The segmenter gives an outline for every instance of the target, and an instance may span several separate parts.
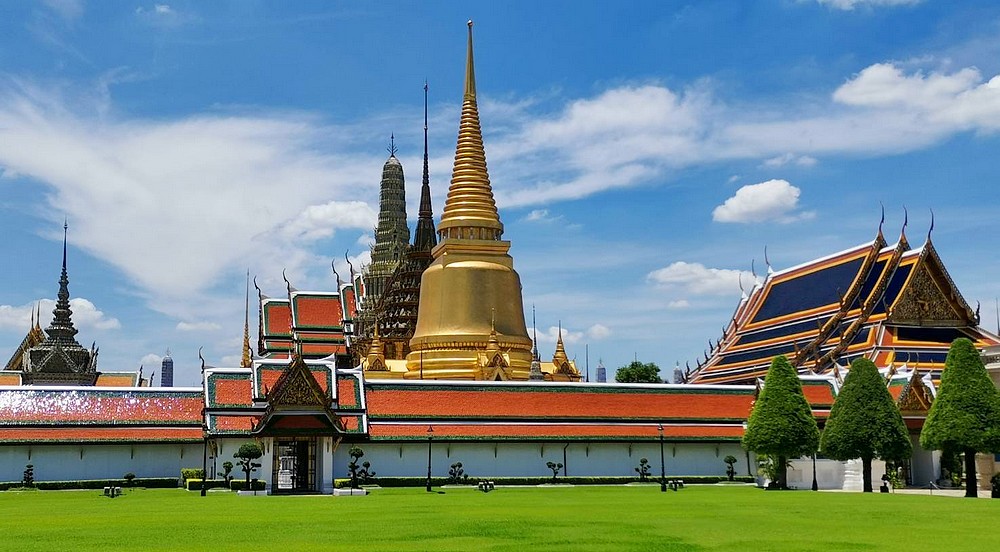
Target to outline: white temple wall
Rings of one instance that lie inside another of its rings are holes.
[[[659,443],[567,443],[451,442],[433,442],[431,457],[433,477],[447,477],[451,465],[460,461],[466,474],[475,479],[479,478],[513,476],[552,476],[546,462],[564,463],[559,475],[580,476],[635,476],[641,458],[647,458],[652,476],[657,478],[660,473]],[[668,443],[663,446],[667,476],[688,475],[725,475],[726,465],[722,459],[731,454],[737,458],[736,470],[738,475],[746,475],[746,454],[738,443],[709,444],[703,443]],[[362,460],[370,462],[378,477],[423,477],[427,475],[428,442],[391,443],[382,442],[357,444],[366,452]],[[335,478],[346,478],[350,444],[340,445],[333,459],[333,473]]]
[[[34,466],[35,481],[112,479],[119,480],[126,472],[133,472],[138,478],[161,477],[180,477],[181,468],[201,467],[203,448],[201,444],[141,444],[127,445],[86,444],[82,445],[32,445],[0,446],[0,481],[21,481],[25,467],[29,463]]]
[[[911,435],[911,440],[913,447],[913,454],[910,462],[912,485],[922,487],[928,486],[931,481],[936,483],[940,476],[940,451],[928,451],[919,446],[919,435]]]

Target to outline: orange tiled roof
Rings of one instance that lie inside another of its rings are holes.
[[[67,390],[23,387],[19,389],[0,390],[0,427],[41,424],[83,424],[138,425],[162,424],[174,426],[181,425],[200,425],[203,401],[201,393],[196,391],[110,391],[97,388],[82,388]]]
[[[635,420],[743,420],[748,416],[753,398],[753,389],[748,387],[734,387],[730,389],[708,388],[701,389],[666,386],[639,388],[610,385],[603,386],[509,385],[428,385],[370,382],[366,384],[366,406],[371,419],[402,418],[462,418],[473,419],[522,418],[543,419],[549,418],[570,419],[577,418]]]
[[[473,439],[550,439],[651,440],[658,439],[659,433],[655,424],[513,424],[462,424],[432,423],[434,438]],[[702,424],[696,425],[680,425],[664,424],[664,437],[673,440],[736,440],[742,437],[743,429],[741,424],[717,425]],[[373,422],[370,429],[372,439],[405,439],[426,440],[428,424],[406,424],[386,422]]]
[[[115,373],[101,373],[98,377],[94,385],[96,387],[136,387],[139,379],[138,372],[119,372]]]

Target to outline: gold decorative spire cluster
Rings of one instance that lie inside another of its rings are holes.
[[[443,213],[438,228],[440,239],[452,238],[463,239],[500,240],[503,231],[490,184],[477,105],[472,38],[472,20],[468,24],[468,42],[464,97],[452,177]]]

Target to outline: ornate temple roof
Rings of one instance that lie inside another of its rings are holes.
[[[1000,339],[979,327],[979,317],[961,296],[929,238],[923,246],[911,249],[903,233],[895,245],[886,245],[880,229],[876,240],[778,272],[769,271],[763,282],[758,282],[743,296],[723,335],[686,381],[697,383],[746,383],[765,374],[773,356],[785,355],[802,374],[825,374],[843,370],[855,358],[865,356],[881,367],[907,365],[924,369],[938,378],[950,343],[958,337],[968,337],[980,347],[1000,343]]]
[[[67,235],[68,225],[64,224],[64,236],[62,266],[56,303],[51,324],[44,331],[47,337],[39,343],[29,348],[24,356],[22,382],[26,384],[57,385],[93,385],[97,378],[97,351],[93,347],[89,350],[80,345],[75,337],[78,331],[72,322],[72,312],[69,301],[67,262]]]
[[[288,358],[292,345],[293,334],[301,346],[302,355],[306,358],[322,358],[332,355],[345,355],[348,351],[346,324],[353,320],[357,312],[354,288],[351,284],[341,283],[339,292],[318,292],[290,289],[286,298],[279,299],[265,296],[258,287],[259,305],[259,327],[258,354],[264,358]]]

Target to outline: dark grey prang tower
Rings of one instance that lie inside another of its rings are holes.
[[[174,367],[173,360],[168,349],[165,356],[163,357],[161,367],[161,387],[173,387],[173,375]]]

